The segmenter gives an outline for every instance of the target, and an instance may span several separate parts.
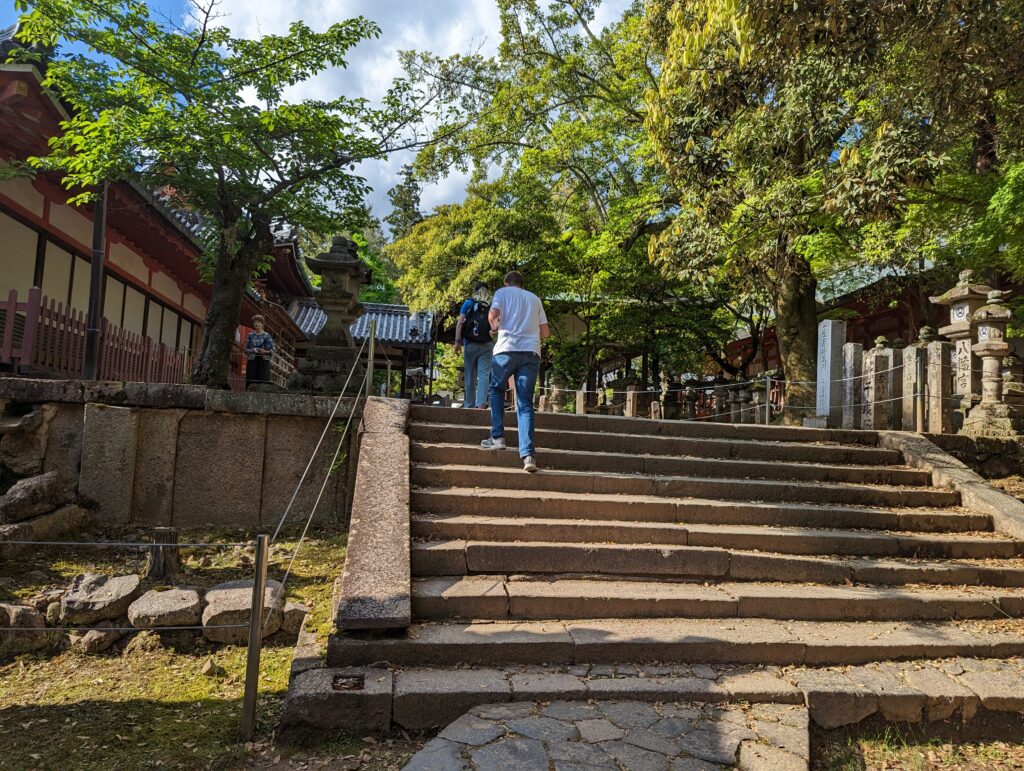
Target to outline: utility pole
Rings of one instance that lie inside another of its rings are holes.
[[[89,299],[86,328],[84,374],[86,380],[98,380],[101,348],[100,329],[102,313],[106,222],[108,183],[104,182],[100,186],[99,195],[94,204],[94,219]]]

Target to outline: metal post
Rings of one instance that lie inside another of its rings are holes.
[[[925,352],[923,349],[921,353],[916,359],[915,386],[915,431],[918,433],[925,433]]]
[[[771,381],[770,374],[766,372],[765,375],[765,425],[769,425],[771,417]]]
[[[254,581],[248,640],[244,693],[242,724],[243,741],[250,741],[254,738],[256,723],[256,710],[259,680],[263,622],[264,597],[266,585],[269,539],[268,535],[258,535],[255,542],[255,562]]]
[[[376,325],[375,320],[371,319],[369,323],[368,352],[368,357],[366,379],[366,397],[369,398],[372,394],[372,387],[374,367],[375,349],[375,329]]]
[[[103,289],[106,217],[108,184],[104,181],[100,187],[99,194],[94,204],[93,217],[93,230],[89,296],[86,329],[84,365],[83,375],[86,380],[95,380],[99,377],[101,344],[100,329],[103,301]]]

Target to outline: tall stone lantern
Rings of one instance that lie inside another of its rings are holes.
[[[992,287],[972,283],[973,271],[965,270],[960,273],[958,285],[939,296],[929,298],[932,303],[950,307],[950,324],[938,328],[938,334],[953,342],[955,359],[953,394],[961,397],[961,409],[965,410],[978,400],[980,389],[980,361],[972,351],[972,331],[975,312],[984,305]]]
[[[326,314],[327,320],[306,357],[299,361],[298,371],[290,377],[289,389],[327,393],[340,393],[351,372],[350,392],[355,393],[365,369],[361,361],[357,361],[357,352],[350,328],[364,310],[358,300],[360,287],[371,281],[372,272],[358,257],[356,243],[344,237],[334,237],[330,251],[307,259],[310,270],[321,277],[321,287],[316,299]]]
[[[961,433],[976,436],[1015,437],[1020,435],[1021,420],[1018,411],[1003,401],[1003,359],[1011,353],[1013,347],[1006,341],[1006,328],[1013,313],[1001,302],[1008,296],[1008,292],[993,290],[987,294],[987,303],[975,311],[972,318],[976,325],[978,342],[973,345],[972,350],[982,361],[981,401],[969,411]]]

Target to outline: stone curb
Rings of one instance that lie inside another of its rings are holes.
[[[411,622],[410,487],[409,437],[406,432],[409,410],[409,401],[372,397],[367,400],[362,415],[361,436],[345,562],[342,573],[340,598],[336,618],[338,628],[346,630],[395,629],[408,627]]]
[[[900,451],[908,464],[931,472],[933,485],[954,489],[960,493],[963,506],[973,511],[991,516],[996,530],[1017,539],[1024,539],[1024,503],[989,484],[986,480],[923,436],[905,432],[879,431],[879,446]]]

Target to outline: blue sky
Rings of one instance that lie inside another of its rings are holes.
[[[374,21],[383,29],[380,39],[364,42],[352,53],[348,69],[328,71],[296,89],[295,97],[328,97],[340,94],[378,99],[400,72],[397,52],[410,49],[428,50],[443,56],[478,48],[485,54],[495,51],[500,39],[498,19],[495,0],[315,0],[255,0],[221,0],[219,23],[230,28],[238,36],[257,38],[264,34],[285,32],[290,22],[300,18],[315,29],[322,29],[337,21],[361,15]],[[397,182],[402,165],[412,159],[410,155],[395,154],[386,159],[362,164],[360,171],[374,188],[370,201],[375,214],[380,218],[390,210],[385,192]],[[463,200],[466,177],[457,173],[424,190],[422,205],[427,212],[439,204]],[[630,0],[605,0],[598,18],[599,27],[618,17]],[[150,0],[150,6],[177,19],[185,8],[185,0]],[[18,18],[11,0],[0,0],[0,28],[11,24]]]

